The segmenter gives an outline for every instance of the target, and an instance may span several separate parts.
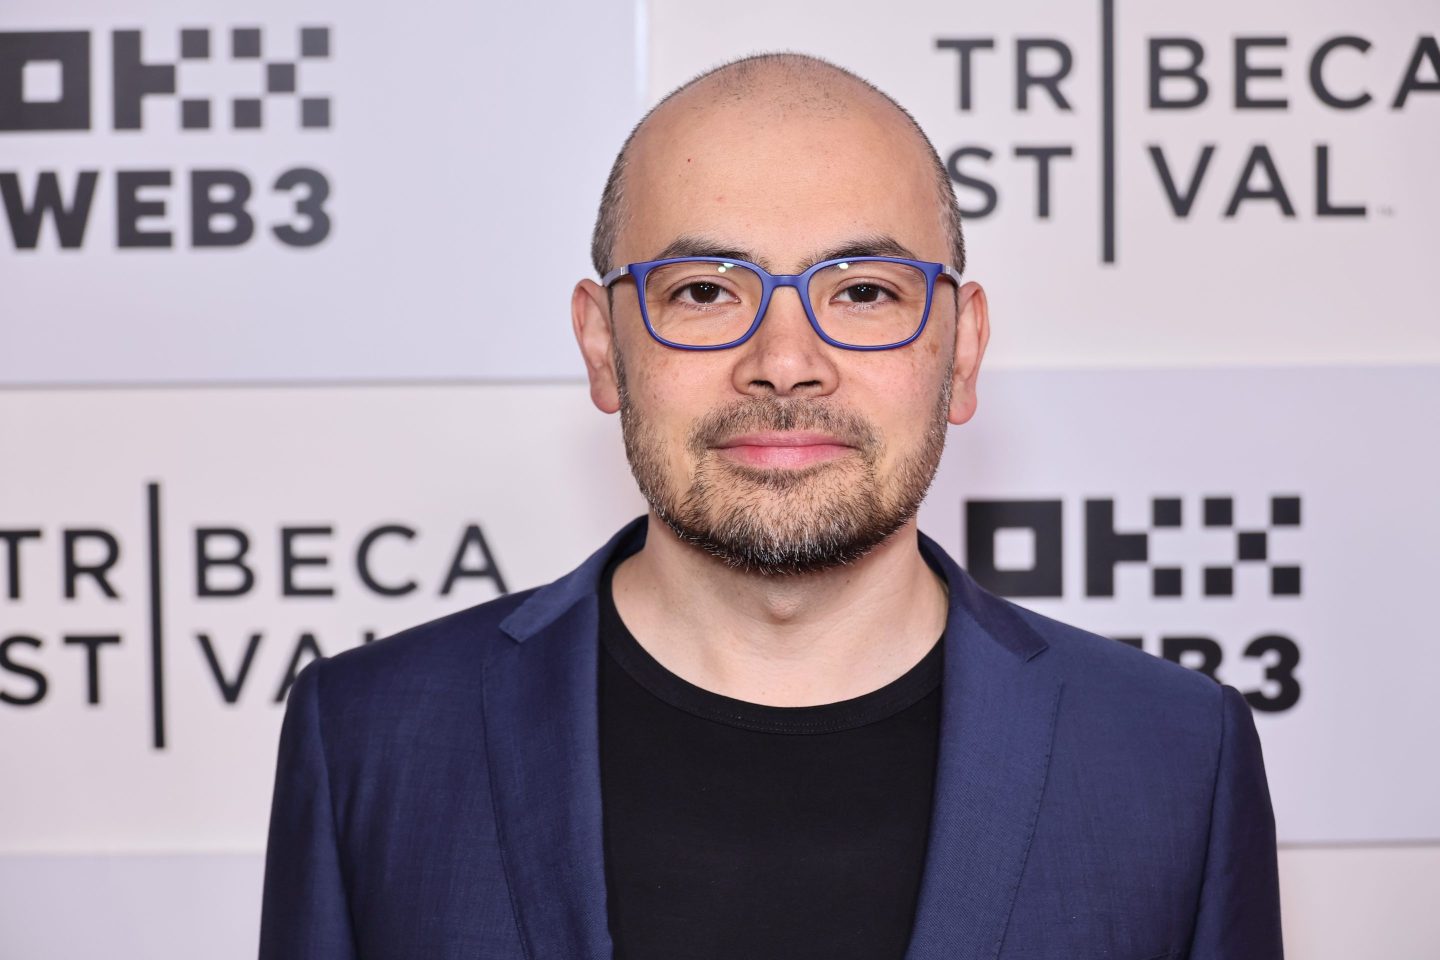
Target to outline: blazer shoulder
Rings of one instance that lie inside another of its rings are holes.
[[[323,701],[333,709],[360,708],[377,700],[416,701],[452,691],[463,693],[476,689],[486,650],[495,643],[512,642],[500,629],[499,624],[536,591],[532,589],[513,593],[413,626],[389,636],[316,661],[317,685],[323,685]]]
[[[952,605],[958,604],[993,642],[1041,670],[1053,673],[1065,685],[1064,699],[1074,703],[1095,703],[1138,716],[1166,710],[1219,716],[1222,688],[1211,678],[1121,642],[1046,616],[998,595],[982,586],[935,542],[922,534],[920,546],[946,576],[951,590]]]
[[[1110,638],[1011,604],[1019,618],[1045,640],[1046,649],[1031,665],[1051,671],[1061,681],[1055,745],[1058,782],[1065,782],[1074,764],[1112,771],[1129,771],[1135,776],[1119,779],[1139,792],[1145,784],[1169,783],[1165,790],[1190,796],[1196,812],[1207,805],[1231,708],[1241,695],[1201,673]]]
[[[1166,727],[1178,723],[1194,728],[1211,728],[1218,722],[1222,703],[1222,685],[1205,675],[1122,642],[1046,616],[1005,599],[988,595],[1043,639],[1047,648],[1042,659],[1050,660],[1049,668],[1058,671],[1065,686],[1065,700],[1108,714],[1123,712],[1144,722],[1162,722]]]

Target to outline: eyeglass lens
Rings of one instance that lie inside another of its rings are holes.
[[[815,318],[827,337],[850,346],[883,346],[905,341],[915,333],[923,320],[928,282],[923,272],[908,264],[858,259],[829,266],[812,275],[807,293]],[[759,312],[763,288],[761,276],[743,265],[700,261],[686,261],[656,267],[646,277],[644,296],[649,320],[656,334],[671,343],[688,346],[715,346],[738,340],[749,329]]]

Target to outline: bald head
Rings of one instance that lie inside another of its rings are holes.
[[[934,209],[948,240],[951,264],[963,272],[965,263],[961,218],[947,171],[927,137],[908,111],[871,84],[851,72],[816,57],[790,53],[770,53],[738,59],[701,74],[664,97],[632,130],[614,163],[604,190],[591,242],[592,262],[601,276],[614,268],[614,249],[631,209],[628,183],[637,168],[646,168],[647,152],[688,124],[703,123],[706,111],[727,107],[742,108],[768,121],[783,124],[790,118],[864,121],[899,148],[899,162],[912,163],[933,185]]]

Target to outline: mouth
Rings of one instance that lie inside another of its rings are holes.
[[[822,433],[795,431],[766,431],[735,436],[711,447],[724,458],[747,467],[767,469],[799,469],[847,456],[856,452],[856,448],[837,437]]]

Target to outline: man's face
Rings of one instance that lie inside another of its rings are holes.
[[[915,342],[894,350],[856,351],[829,346],[811,328],[795,289],[778,289],[755,336],[739,347],[701,353],[659,345],[644,329],[633,281],[624,280],[613,290],[613,363],[627,453],[643,495],[677,534],[731,564],[756,573],[802,573],[856,560],[912,518],[939,464],[948,419],[956,419],[952,395],[959,299],[949,281],[938,281],[927,327]],[[753,261],[775,273],[796,273],[837,251],[897,255],[885,243],[898,245],[915,259],[944,262],[951,260],[932,172],[914,135],[900,119],[860,98],[843,111],[782,110],[752,101],[705,97],[703,85],[679,97],[638,136],[626,176],[627,218],[616,244],[616,265],[672,255],[678,241],[689,244],[683,255],[729,256]]]

